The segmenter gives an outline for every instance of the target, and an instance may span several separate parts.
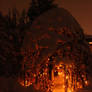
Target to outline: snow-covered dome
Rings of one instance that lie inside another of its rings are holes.
[[[30,78],[30,80],[29,81],[33,83],[35,81],[31,80],[36,78],[35,77],[34,75],[38,76],[39,74],[39,72],[41,72],[46,64],[48,61],[52,61],[49,63],[55,63],[52,65],[57,65],[61,63],[67,64],[76,63],[76,67],[78,68],[80,67],[79,71],[76,72],[82,71],[85,71],[89,54],[89,49],[88,44],[85,39],[82,28],[80,26],[73,16],[66,10],[62,8],[54,8],[52,9],[51,9],[39,16],[32,24],[29,29],[30,30],[26,29],[27,33],[24,40],[23,47],[21,48],[21,52],[24,57],[23,64],[24,66],[25,64],[26,70],[23,70],[29,72],[30,76],[26,75],[26,76]],[[83,73],[85,72],[81,72]],[[31,75],[31,78],[30,77]]]
[[[35,58],[38,63],[42,61],[43,61],[43,59],[50,56],[58,50],[59,50],[59,48],[62,53],[61,57],[62,56],[68,56],[72,58],[78,56],[79,59],[81,57],[80,54],[81,54],[82,56],[84,52],[86,56],[87,55],[88,49],[88,45],[85,39],[82,28],[80,26],[78,23],[70,13],[66,10],[62,8],[54,8],[50,10],[41,15],[35,20],[29,30],[27,30],[27,34],[26,34],[23,46],[22,51],[28,53],[28,52],[32,54],[32,53],[37,54],[36,52],[38,51],[39,53],[39,57],[37,58]],[[84,58],[83,56],[82,57]]]

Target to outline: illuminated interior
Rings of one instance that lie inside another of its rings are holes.
[[[73,64],[71,65],[60,65],[56,66],[54,71],[54,75],[53,78],[54,76],[53,81],[54,85],[53,90],[52,92],[74,92],[78,89],[84,88],[83,87],[83,85],[81,80],[79,79],[78,81],[77,78],[76,73],[74,76],[73,73],[73,69],[74,65]],[[83,75],[82,77],[85,83],[85,86],[88,86],[88,82],[86,78],[86,75]]]
[[[51,73],[51,81],[53,85],[51,86],[53,87],[48,86],[51,91],[52,92],[74,92],[78,89],[84,88],[83,87],[83,85],[87,86],[88,84],[88,83],[85,72],[82,76],[83,80],[83,82],[80,78],[80,77],[77,76],[75,70],[76,72],[74,64],[69,65],[59,64],[60,65],[56,65],[53,69]],[[47,70],[49,69],[45,69],[43,73],[41,74],[39,71],[39,75],[40,75],[38,79],[38,82],[36,86],[39,87],[37,86],[42,86],[38,88],[41,89],[43,85],[45,86],[50,84],[47,83],[46,85],[41,82],[42,80],[44,81],[48,80],[46,81],[49,81],[46,76],[49,74],[47,74],[48,72]],[[27,87],[33,84],[35,84],[35,80],[36,80],[35,78],[32,82],[31,77],[27,77],[23,80],[19,79],[19,83],[23,86]],[[50,90],[46,91],[49,92],[49,91]],[[83,83],[84,80],[84,85]]]

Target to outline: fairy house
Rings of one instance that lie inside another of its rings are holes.
[[[38,17],[32,24],[32,25],[27,32],[24,40],[23,45],[21,49],[21,54],[22,54],[24,58],[22,62],[22,66],[20,76],[19,74],[19,79],[18,81],[24,86],[28,86],[32,85],[36,88],[45,92],[75,92],[74,90],[85,87],[88,83],[87,72],[89,55],[90,53],[89,47],[84,35],[83,30],[74,17],[66,10],[62,8],[53,8],[45,12]],[[59,86],[61,85],[62,87]]]

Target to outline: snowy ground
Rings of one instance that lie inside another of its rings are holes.
[[[11,78],[0,78],[0,92],[40,92],[42,91],[37,91],[35,90],[31,87],[25,88],[19,85],[16,81],[17,80],[15,80]],[[92,92],[92,77],[90,77],[89,80],[89,87],[76,91],[78,92]]]

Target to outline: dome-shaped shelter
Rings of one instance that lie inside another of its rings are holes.
[[[22,63],[23,64],[22,71],[23,73],[25,70],[25,76],[26,76],[24,84],[26,87],[29,82],[30,82],[40,89],[46,92],[48,91],[54,90],[51,92],[56,92],[57,89],[52,88],[51,89],[53,80],[55,85],[55,83],[57,84],[54,80],[59,77],[56,76],[61,75],[60,79],[64,74],[64,81],[62,85],[66,87],[62,88],[66,91],[63,92],[70,92],[69,90],[71,90],[71,92],[73,92],[72,90],[83,87],[87,84],[87,75],[86,70],[87,66],[87,62],[89,54],[89,49],[88,44],[85,39],[82,28],[80,26],[74,18],[69,12],[62,8],[52,8],[38,17],[33,23],[29,30],[27,30],[27,34],[26,34],[21,52],[24,57],[24,59]],[[18,81],[22,81],[21,79]],[[21,76],[21,77],[25,78],[22,76]]]

